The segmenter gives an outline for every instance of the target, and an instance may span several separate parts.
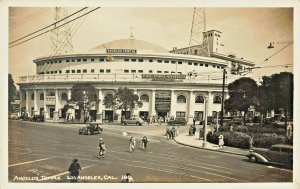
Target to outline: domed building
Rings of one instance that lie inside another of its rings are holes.
[[[214,51],[213,45],[216,44],[213,39],[209,40],[211,51],[211,57],[205,57],[197,55],[197,47],[191,47],[195,55],[188,55],[186,48],[169,51],[157,45],[141,40],[130,38],[132,39],[122,39],[109,42],[102,44],[86,52],[70,53],[53,56],[40,57],[32,61],[36,64],[36,75],[30,76],[21,76],[18,84],[22,90],[21,97],[22,101],[20,110],[29,114],[28,116],[44,114],[47,120],[65,120],[67,115],[77,119],[82,119],[82,113],[77,109],[66,110],[64,107],[71,96],[71,89],[75,84],[90,82],[98,91],[97,97],[99,102],[89,111],[89,115],[95,120],[99,122],[120,121],[121,117],[121,113],[119,110],[115,111],[110,107],[104,107],[103,102],[104,96],[114,94],[116,89],[120,87],[126,87],[134,90],[134,93],[138,95],[143,103],[142,107],[131,110],[130,115],[135,115],[146,118],[154,116],[159,117],[176,117],[185,118],[191,124],[193,117],[197,120],[202,120],[204,116],[206,102],[208,115],[212,115],[221,110],[222,80],[222,73],[224,68],[235,68],[237,65],[240,70],[247,70],[255,65],[251,62],[231,56],[228,56]],[[207,31],[207,33],[219,34],[210,37],[220,39],[220,34],[215,30]],[[226,83],[239,77],[232,75]]]

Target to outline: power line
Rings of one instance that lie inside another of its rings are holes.
[[[11,48],[15,46],[17,46],[26,42],[40,36],[53,30],[61,27],[69,23],[75,21],[73,20],[77,20],[77,19],[82,17],[102,7],[98,7],[86,13],[71,20],[61,25],[60,25],[53,29],[48,30],[42,33],[28,39],[19,43],[13,45],[8,48]]]
[[[65,20],[70,17],[82,11],[88,7],[84,7],[86,8],[81,9],[78,11],[77,11],[74,13],[60,20],[59,20],[56,22],[43,28],[31,33],[16,40],[9,43],[9,45],[10,45],[19,41],[32,35],[39,32],[52,26],[64,20]]]

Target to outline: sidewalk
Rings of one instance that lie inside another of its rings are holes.
[[[232,147],[224,146],[225,147],[220,147],[216,144],[211,143],[207,142],[206,143],[205,147],[203,147],[203,143],[204,141],[199,139],[199,131],[198,133],[197,131],[195,136],[190,136],[188,135],[188,131],[183,131],[181,128],[181,132],[179,132],[178,136],[174,138],[174,141],[178,143],[183,145],[192,147],[202,149],[220,152],[224,153],[228,153],[238,155],[245,156],[248,152],[250,150],[245,149],[241,149]]]

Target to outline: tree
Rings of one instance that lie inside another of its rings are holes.
[[[269,109],[274,109],[274,110],[283,108],[282,109],[284,110],[285,120],[285,126],[287,126],[288,113],[292,118],[293,114],[293,75],[292,73],[284,72],[280,72],[282,73],[270,75],[272,76],[270,77],[264,77],[263,80],[262,85],[265,89],[265,91],[268,97],[270,102],[269,105]]]
[[[15,87],[14,81],[11,74],[8,74],[8,112],[11,112],[12,110],[12,106],[11,104],[15,98],[17,94],[16,85]]]
[[[225,110],[231,112],[240,111],[244,112],[243,122],[246,123],[246,115],[250,106],[255,105],[256,103],[257,84],[256,81],[250,78],[249,78],[244,77],[237,80],[236,80],[228,85],[229,97],[229,99],[225,100]]]
[[[88,83],[80,83],[74,85],[71,90],[71,98],[69,103],[73,104],[79,107],[80,110],[83,110],[84,114],[84,122],[86,122],[87,121],[85,117],[86,117],[86,110],[92,109],[90,108],[93,106],[95,106],[98,101],[97,95],[97,91],[95,87],[92,84]]]
[[[122,112],[126,112],[128,110],[133,110],[136,106],[141,107],[142,107],[143,104],[140,100],[139,102],[139,97],[136,93],[135,95],[134,92],[132,89],[128,89],[127,87],[124,88],[120,87],[116,92],[114,95],[106,95],[104,99],[103,104],[108,107],[112,107],[121,110]]]

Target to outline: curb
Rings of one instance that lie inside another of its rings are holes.
[[[240,153],[234,152],[224,151],[220,151],[212,149],[202,147],[188,144],[180,142],[176,140],[176,136],[174,139],[174,140],[176,143],[186,146],[194,148],[202,149],[205,150],[217,152],[224,153],[237,155],[245,157],[245,155]]]

